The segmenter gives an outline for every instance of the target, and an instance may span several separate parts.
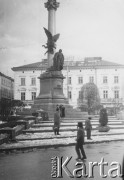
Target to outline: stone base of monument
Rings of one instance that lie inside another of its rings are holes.
[[[49,113],[48,114],[49,118],[53,117],[54,115],[55,109],[56,111],[56,107],[57,103],[59,106],[60,104],[64,105],[65,109],[65,116],[69,118],[73,117],[78,118],[82,118],[82,112],[81,112],[78,110],[72,109],[74,108],[70,105],[69,105],[68,101],[65,97],[63,93],[63,79],[65,78],[61,72],[62,71],[46,71],[45,73],[41,74],[40,78],[39,76],[40,82],[40,92],[39,96],[35,99],[34,103],[32,106],[32,110],[35,111],[41,109]]]
[[[97,128],[99,132],[108,132],[110,129],[110,127],[106,125],[107,126],[98,126],[98,128]]]

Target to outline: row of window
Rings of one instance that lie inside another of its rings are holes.
[[[37,78],[33,77],[31,79],[31,85],[34,86],[36,85],[36,79]],[[21,78],[21,86],[25,86],[26,84],[26,78]]]
[[[103,93],[103,97],[104,99],[108,99],[108,90],[104,90]],[[119,98],[119,92],[120,91],[116,90],[114,92],[114,98],[117,99]]]
[[[7,87],[13,87],[13,85],[12,81],[4,78],[1,79],[1,84]]]
[[[1,95],[2,97],[11,98],[13,97],[12,91],[8,89],[1,87]]]
[[[34,86],[36,85],[36,79],[37,78],[33,77],[31,79],[31,85]],[[21,86],[25,86],[26,84],[26,78],[21,78]],[[106,84],[108,83],[108,77],[107,76],[103,76],[103,83]],[[119,77],[118,76],[114,76],[114,83],[117,83],[115,84],[119,83]],[[83,77],[78,77],[78,84],[83,84]],[[90,76],[89,78],[89,82],[92,83],[94,83],[94,76]],[[72,84],[72,77],[68,77],[68,84]]]
[[[103,99],[108,99],[108,90],[104,90],[103,93]],[[114,98],[117,99],[119,98],[119,92],[120,91],[116,90],[114,92]],[[72,99],[72,92],[70,91],[68,91],[68,98],[71,99]],[[83,92],[79,91],[79,99],[81,97],[81,93]]]
[[[83,84],[83,77],[78,77],[78,84]],[[94,83],[94,77],[92,76],[89,77],[89,82],[92,83]],[[68,77],[68,84],[72,84],[72,77]]]
[[[26,93],[25,92],[21,92],[21,100],[24,101],[26,100]],[[36,97],[36,92],[31,92],[31,98],[33,101]]]
[[[119,83],[119,77],[118,76],[114,76],[114,83],[117,83],[115,84]],[[103,78],[103,83],[108,83],[108,78],[109,77],[105,76]]]
[[[103,82],[104,84],[108,83],[108,77],[107,76],[103,76]],[[114,76],[114,83],[117,83],[115,84],[119,83],[119,77],[118,76]],[[78,77],[78,84],[83,84],[83,77]],[[94,83],[94,76],[90,76],[89,78],[89,82],[92,83]],[[68,84],[72,84],[72,77],[68,77]]]

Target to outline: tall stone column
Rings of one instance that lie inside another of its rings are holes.
[[[52,35],[55,35],[56,31],[56,11],[59,6],[59,3],[55,1],[57,0],[48,0],[47,4],[46,2],[45,4],[45,8],[47,8],[48,12],[48,31],[50,31]],[[47,56],[48,62],[48,68],[52,66],[53,64],[53,56],[55,55],[48,52],[48,58]]]
[[[47,71],[41,74],[39,78],[40,80],[40,92],[38,96],[34,101],[34,103],[32,106],[32,110],[36,111],[37,110],[42,109],[47,112],[50,118],[52,117],[53,119],[57,103],[58,105],[62,104],[65,106],[66,112],[66,117],[74,117],[78,115],[80,113],[78,112],[71,113],[73,112],[73,108],[69,105],[68,101],[65,97],[63,93],[63,79],[65,78],[62,73],[61,70],[52,68],[50,69],[51,66],[53,66],[53,57],[55,52],[51,51],[48,51],[48,67]],[[46,4],[45,2],[45,7],[47,8],[48,12],[48,30],[52,35],[52,36],[56,35],[56,11],[59,6],[59,3],[54,0],[48,0]],[[47,40],[47,46],[48,44],[49,40],[48,42]],[[82,118],[82,112],[80,115],[81,115]]]

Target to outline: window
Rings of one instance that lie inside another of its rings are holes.
[[[36,92],[32,92],[32,99],[33,101],[36,97]]]
[[[36,78],[31,78],[31,85],[36,85]]]
[[[25,78],[21,78],[21,86],[25,86]]]
[[[114,92],[114,98],[117,99],[119,98],[119,92],[120,91],[116,90]]]
[[[103,92],[103,98],[106,99],[108,98],[108,92],[109,91],[105,90]]]
[[[107,76],[104,76],[103,79],[103,83],[107,83],[108,81]]]
[[[68,93],[68,98],[71,99],[72,99],[72,94],[70,90]]]
[[[4,84],[3,77],[2,80],[1,84]]]
[[[92,76],[89,77],[89,82],[92,83],[94,83],[94,77]]]
[[[21,100],[24,101],[25,99],[25,92],[21,92]]]
[[[79,84],[83,84],[83,77],[78,77],[78,82]]]
[[[79,91],[79,99],[81,99],[82,95],[82,91]]]
[[[118,76],[114,76],[114,83],[119,83],[119,79]]]
[[[68,84],[71,84],[71,77],[68,77]]]

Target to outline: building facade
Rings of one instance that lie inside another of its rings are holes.
[[[0,100],[4,98],[5,99],[7,99],[12,100],[14,97],[14,79],[10,78],[12,77],[7,76],[0,72]]]
[[[63,71],[62,72],[65,77],[63,84],[63,90],[65,97],[69,98],[69,103],[75,107],[77,107],[77,101],[79,97],[82,86],[86,83],[91,82],[96,84],[98,88],[102,104],[110,107],[114,105],[124,104],[124,74],[123,76],[124,65],[122,65],[103,60],[102,59],[101,57],[90,57],[80,61],[66,61],[65,59]],[[35,63],[22,66],[18,67],[13,67],[12,69],[15,73],[15,89],[14,87],[15,93],[14,98],[19,99],[30,104],[34,102],[32,101],[39,95],[40,89],[40,82],[38,78],[39,77],[41,73],[45,72],[47,67],[47,60],[42,60],[42,62]]]
[[[4,115],[8,113],[9,111],[9,105],[11,105],[11,102],[14,98],[14,79],[10,78],[12,77],[7,76],[0,72],[0,113],[1,115],[5,114]]]

